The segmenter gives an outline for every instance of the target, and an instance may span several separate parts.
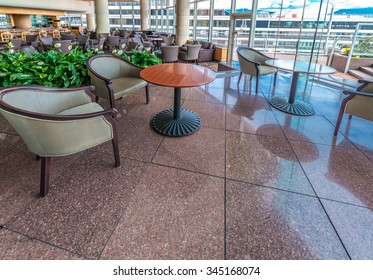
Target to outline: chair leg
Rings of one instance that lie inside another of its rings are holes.
[[[258,94],[259,82],[259,76],[257,73],[256,78],[256,94]]]
[[[147,84],[145,88],[146,94],[146,102],[148,105],[149,101],[149,84]]]
[[[120,162],[119,149],[117,137],[115,137],[112,139],[112,143],[114,154],[115,163],[115,167],[119,167],[120,166]]]
[[[338,117],[336,124],[336,126],[334,132],[334,136],[337,136],[340,126],[341,122],[345,109],[345,108],[347,104],[353,97],[353,95],[349,95],[349,96],[342,100],[339,112]],[[349,119],[353,116],[351,115],[350,114]]]
[[[113,129],[113,136],[112,143],[114,155],[115,163],[115,167],[119,167],[120,165],[120,159],[119,150],[118,139],[117,128],[115,118],[113,122],[112,121]]]
[[[45,197],[48,194],[49,190],[49,184],[50,166],[50,162],[51,158],[49,157],[40,157],[41,159],[41,166],[40,185],[40,195],[41,197]]]
[[[274,87],[276,87],[277,75],[277,71],[274,76]]]
[[[237,84],[241,83],[240,82],[240,80],[242,76],[242,72],[240,72],[239,78]]]

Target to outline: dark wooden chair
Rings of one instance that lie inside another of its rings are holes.
[[[110,104],[110,107],[115,108],[115,100],[127,95],[135,92],[140,89],[145,87],[146,99],[147,104],[149,101],[149,84],[141,78],[140,75],[142,68],[135,65],[123,58],[115,55],[107,54],[103,54],[99,55],[95,55],[87,60],[87,64],[88,72],[92,80],[92,82],[95,87],[95,93],[97,97],[96,102],[99,97],[109,100]]]
[[[352,116],[356,116],[368,120],[373,121],[373,81],[359,80],[362,85],[358,87],[356,91],[347,90],[342,92],[348,96],[344,99],[343,99],[341,104],[339,113],[335,128],[334,135],[336,136],[339,130],[342,118],[344,113],[349,114],[349,120],[351,120]]]
[[[113,147],[116,167],[120,167],[120,162],[116,124],[116,116],[117,112],[113,107],[105,111],[99,104],[92,102],[91,95],[91,90],[89,87],[81,88],[63,89],[59,88],[50,88],[38,86],[13,86],[0,90],[0,112],[5,117],[18,133],[29,149],[41,159],[40,194],[43,197],[47,195],[49,190],[49,184],[50,166],[51,158],[72,155],[111,140]]]

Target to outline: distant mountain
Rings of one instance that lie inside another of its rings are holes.
[[[353,8],[343,9],[339,9],[333,14],[338,15],[345,15],[343,14],[352,15],[360,15],[373,14],[373,7],[370,7],[366,8]]]

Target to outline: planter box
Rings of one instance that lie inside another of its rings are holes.
[[[349,70],[356,70],[360,68],[358,67],[364,67],[371,66],[373,63],[373,58],[356,58],[352,57],[350,63],[348,71]],[[337,54],[333,54],[331,65],[331,67],[332,67],[341,72],[344,72],[345,67],[347,60],[348,57],[344,55]]]

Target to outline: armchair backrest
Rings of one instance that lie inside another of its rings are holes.
[[[259,70],[260,64],[264,64],[265,60],[270,59],[270,58],[251,48],[245,47],[239,47],[237,50],[241,71],[242,72],[249,75],[256,75]]]
[[[62,40],[58,41],[55,41],[53,42],[54,46],[54,50],[56,50],[58,54],[65,53],[67,54],[70,53],[70,48],[69,48],[71,44],[71,40]]]
[[[22,40],[21,38],[17,38],[15,39],[11,39],[10,41],[13,45],[13,49],[16,51],[20,50],[22,45]]]
[[[17,86],[3,89],[0,93],[0,111],[17,132],[24,141],[31,152],[41,156],[58,156],[71,154],[80,151],[89,147],[89,141],[82,139],[78,141],[70,136],[76,133],[84,135],[83,126],[92,124],[93,119],[79,125],[71,118],[70,120],[64,119],[58,117],[59,113],[74,107],[80,106],[91,102],[91,99],[85,90],[81,88],[73,89],[63,89],[47,88],[35,86]]]
[[[201,45],[199,44],[195,45],[187,45],[187,59],[190,60],[197,60],[198,58],[199,52],[201,48]]]
[[[346,104],[345,111],[345,113],[359,117],[368,120],[373,121],[373,83],[371,82],[364,82],[357,90],[358,92],[362,92],[370,95],[366,96],[360,95],[356,95],[352,97]]]
[[[178,56],[179,46],[161,46],[162,56],[162,61],[165,62],[173,62],[178,61]]]
[[[0,34],[1,38],[1,41],[6,42],[7,42],[13,38],[13,34],[11,32],[5,31],[7,32],[3,32]]]
[[[87,64],[88,72],[92,80],[92,82],[95,87],[95,94],[100,97],[113,101],[114,101],[114,93],[109,90],[111,86],[111,80],[116,78],[125,77],[133,77],[140,78],[140,72],[142,69],[123,58],[115,55],[102,54],[91,57],[87,60]]]
[[[119,36],[108,36],[107,39],[107,46],[119,46]]]
[[[174,37],[168,37],[164,36],[162,37],[163,41],[162,43],[166,46],[171,46],[174,42]]]

